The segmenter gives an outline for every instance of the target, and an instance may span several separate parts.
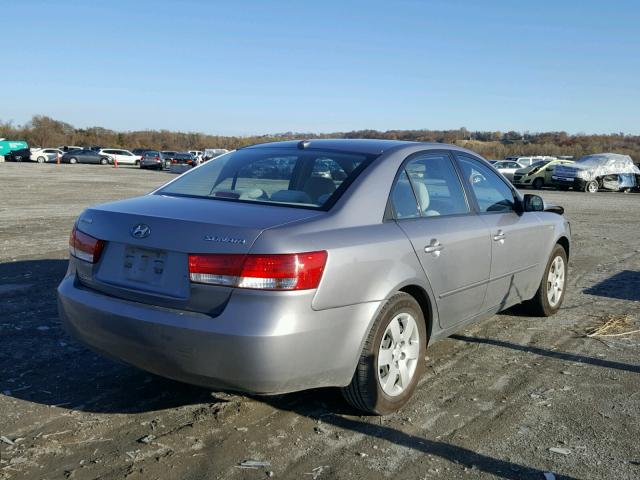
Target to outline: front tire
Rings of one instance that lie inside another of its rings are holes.
[[[45,163],[46,160],[45,157],[39,156],[41,157],[37,157],[37,163]]]
[[[69,163],[72,164],[76,164],[77,162],[77,158],[73,157],[72,157],[69,159]]]
[[[526,312],[534,316],[547,317],[556,313],[561,306],[565,296],[568,272],[568,268],[567,255],[565,250],[561,245],[556,244],[552,252],[538,289],[534,297],[529,301],[524,304]]]
[[[100,160],[100,164],[103,165],[107,165],[109,163],[107,158],[101,158]]]
[[[544,180],[541,178],[536,178],[533,182],[532,187],[537,190],[543,189],[542,188],[544,184]]]
[[[353,407],[372,414],[383,415],[397,411],[407,403],[424,371],[424,355],[427,339],[425,320],[419,305],[411,295],[402,292],[394,295],[387,301],[375,320],[363,347],[357,367],[350,384],[342,389],[343,396]]]
[[[588,181],[585,186],[585,192],[592,193],[594,193],[598,192],[599,186],[597,181],[593,180],[592,181]]]

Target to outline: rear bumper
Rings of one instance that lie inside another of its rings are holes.
[[[58,306],[61,319],[67,331],[97,352],[162,376],[203,386],[262,394],[283,393],[319,387],[348,385],[353,375],[364,339],[381,302],[372,302],[318,311],[311,310],[311,301],[314,292],[234,292],[222,315],[215,317],[191,312],[166,309],[110,297],[79,285],[74,274],[69,274],[58,287]]]

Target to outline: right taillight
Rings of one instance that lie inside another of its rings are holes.
[[[104,246],[104,241],[95,238],[79,230],[74,225],[69,241],[69,248],[70,254],[79,259],[85,261],[92,263],[96,263],[99,259]]]
[[[246,255],[232,254],[189,254],[189,266],[190,278],[193,282],[252,289],[271,290],[297,290],[314,289],[318,287],[324,270],[327,258],[327,251],[318,251],[292,254],[250,254]]]

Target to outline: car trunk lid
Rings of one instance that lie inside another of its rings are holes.
[[[100,260],[94,265],[80,261],[76,261],[79,279],[87,286],[113,296],[164,307],[183,309],[213,314],[223,308],[231,293],[231,288],[190,283],[188,268],[188,253],[247,254],[262,231],[280,225],[321,215],[320,211],[217,200],[153,194],[128,200],[115,202],[88,209],[80,217],[77,224],[79,230],[106,242]]]

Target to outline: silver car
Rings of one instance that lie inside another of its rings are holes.
[[[375,140],[313,140],[256,145],[231,152],[200,166],[144,196],[92,207],[82,213],[72,231],[68,272],[58,288],[59,311],[67,330],[93,349],[159,375],[213,388],[270,394],[320,387],[341,387],[346,399],[358,409],[378,414],[392,413],[408,401],[425,367],[424,357],[427,346],[471,323],[523,302],[532,315],[550,316],[560,308],[564,297],[571,232],[560,207],[546,206],[538,195],[521,195],[495,170],[475,153],[451,145]]]

